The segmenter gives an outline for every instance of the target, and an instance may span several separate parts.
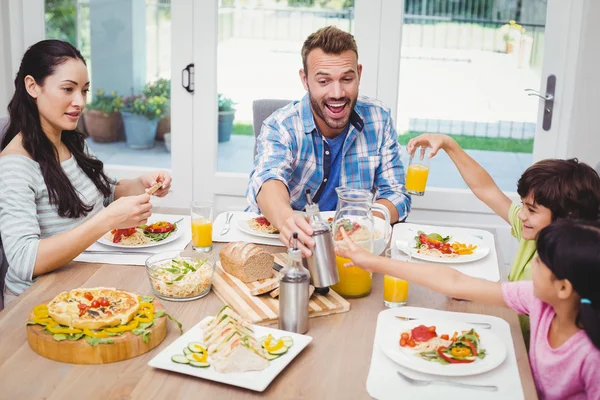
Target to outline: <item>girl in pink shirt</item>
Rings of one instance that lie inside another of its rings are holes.
[[[415,264],[379,257],[367,252],[352,242],[343,231],[345,246],[336,247],[336,254],[353,260],[348,266],[356,265],[368,271],[386,274],[410,281],[455,298],[459,298],[512,308],[520,314],[530,315],[531,333],[529,359],[539,397],[543,400],[581,399],[600,400],[600,223],[560,220],[543,229],[537,239],[538,256],[533,263],[533,281],[498,283],[471,277],[445,266],[436,264]]]

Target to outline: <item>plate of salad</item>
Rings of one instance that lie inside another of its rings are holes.
[[[387,315],[379,323],[386,326],[378,327],[378,336],[376,340],[381,349],[390,359],[403,366],[424,373],[445,376],[467,376],[479,374],[489,371],[501,365],[507,355],[506,347],[501,340],[488,329],[483,329],[464,322],[448,320],[421,320],[405,321],[397,319],[391,315]]]
[[[486,257],[490,251],[489,247],[485,246],[479,237],[459,232],[445,232],[440,230],[439,232],[418,230],[412,241],[408,243],[408,250],[400,245],[399,249],[408,251],[413,258],[420,259],[426,261],[442,263],[464,263],[476,261]]]
[[[176,222],[171,222],[163,220],[157,221],[150,220],[147,224],[125,229],[115,229],[109,232],[99,239],[98,243],[108,246],[120,248],[144,248],[157,246],[172,242],[180,237],[181,233],[178,229]]]

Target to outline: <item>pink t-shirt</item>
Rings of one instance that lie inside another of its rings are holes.
[[[549,345],[548,338],[549,329],[555,313],[552,307],[534,296],[532,281],[502,283],[503,296],[508,306],[520,314],[529,315],[531,327],[529,358],[533,376],[540,400],[584,399],[591,400],[600,400],[600,351],[596,348],[583,330],[576,333],[558,348],[554,349]]]

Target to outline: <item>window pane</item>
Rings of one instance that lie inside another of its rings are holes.
[[[219,122],[218,170],[222,172],[237,172],[248,173],[253,169],[254,141],[252,104],[254,100],[265,99],[299,100],[304,96],[305,92],[298,75],[302,62],[300,53],[303,42],[309,34],[322,27],[332,25],[353,33],[353,1],[343,0],[286,0],[240,1],[236,2],[223,0],[219,8],[218,83],[218,91],[221,96]],[[227,99],[232,101],[235,112],[229,111]]]
[[[531,164],[539,101],[538,97],[526,95],[525,88],[539,89],[540,85],[546,15],[546,0],[503,1],[491,0],[406,0],[402,40],[402,53],[397,124],[400,144],[404,145],[413,137],[423,132],[453,134],[460,145],[490,173],[502,190],[516,192],[516,182],[524,170]],[[432,161],[428,187],[461,188],[467,187],[447,155],[441,151]]]
[[[78,48],[86,60],[91,80],[91,89],[87,107],[79,126],[87,136],[87,144],[105,164],[170,168],[170,117],[171,9],[170,0],[45,0],[46,38],[66,40]]]

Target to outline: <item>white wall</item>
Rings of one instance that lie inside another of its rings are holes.
[[[44,38],[45,25],[44,20],[44,0],[0,0],[0,113],[0,117],[7,113],[6,108],[13,92],[13,80],[18,70],[22,56],[28,47]]]
[[[575,83],[575,97],[572,105],[573,111],[570,127],[570,133],[567,145],[567,157],[575,157],[594,166],[600,161],[600,120],[599,116],[600,100],[600,40],[600,25],[598,21],[600,17],[600,2],[596,0],[584,0],[585,7]]]

